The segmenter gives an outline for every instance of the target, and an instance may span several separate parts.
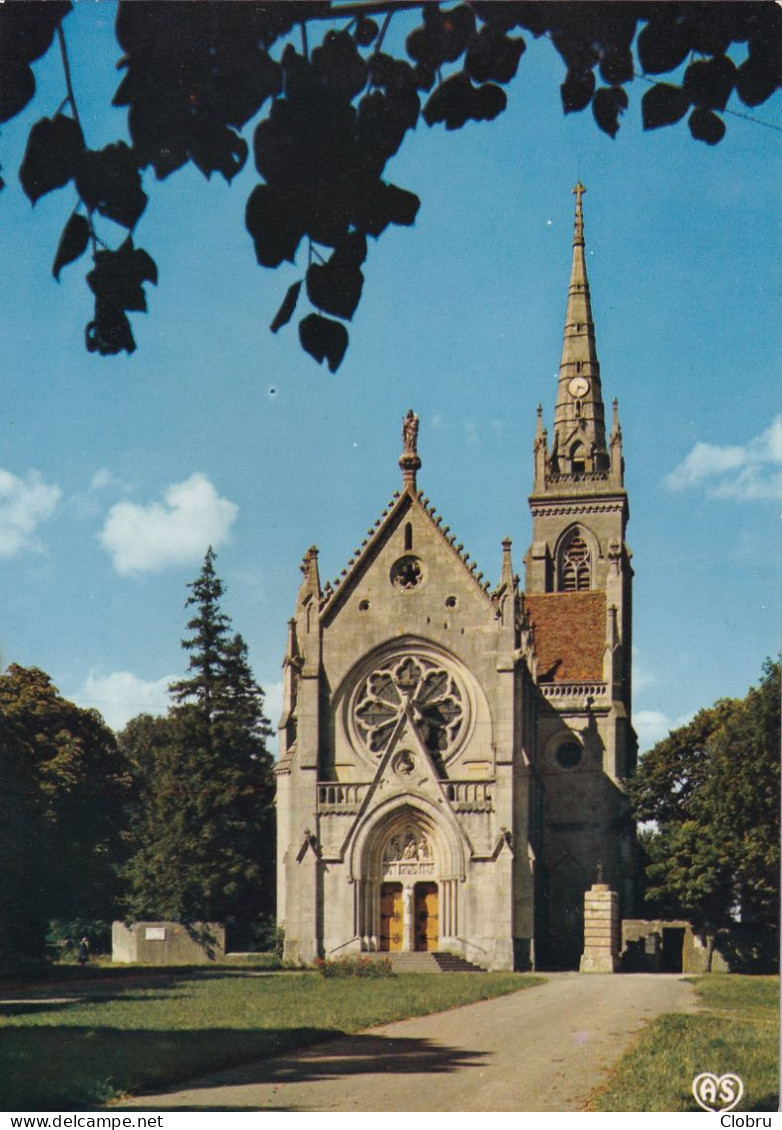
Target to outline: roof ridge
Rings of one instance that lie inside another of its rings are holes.
[[[324,610],[336,595],[343,582],[368,550],[375,536],[390,514],[399,503],[403,495],[402,491],[397,490],[393,492],[389,501],[373,524],[368,528],[366,536],[353,552],[346,565],[332,583],[328,580],[323,587],[323,591],[320,602],[320,610]]]
[[[430,500],[419,489],[417,496],[422,508],[465,566],[481,590],[488,595],[490,591],[490,581],[484,578],[483,572],[478,569],[477,562],[472,561],[470,553],[465,553],[463,543],[456,543],[456,536],[450,534],[450,526],[442,526],[443,517],[439,514],[434,506],[430,504]]]

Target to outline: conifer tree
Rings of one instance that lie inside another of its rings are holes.
[[[149,917],[186,921],[221,921],[233,930],[232,942],[250,943],[274,910],[274,846],[272,758],[266,747],[271,730],[263,711],[264,694],[251,673],[245,641],[231,630],[230,618],[220,609],[225,590],[214,568],[215,554],[209,548],[199,577],[191,585],[186,607],[194,609],[183,646],[190,654],[188,675],[170,686],[172,705],[165,720],[135,719],[120,739],[136,766],[138,793],[134,822],[134,852],[127,872],[130,887],[129,910],[136,918]]]

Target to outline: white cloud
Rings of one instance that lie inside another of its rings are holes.
[[[45,483],[39,472],[31,471],[22,479],[5,470],[0,469],[0,557],[11,557],[23,549],[41,549],[40,541],[35,537],[35,531],[39,523],[51,517],[62,494],[58,486]]]
[[[679,491],[696,486],[704,486],[708,496],[714,498],[730,498],[746,501],[782,497],[782,468],[782,447],[782,416],[777,416],[766,430],[743,445],[720,445],[698,442],[680,464],[664,480],[671,490]]]
[[[186,481],[169,486],[164,493],[162,502],[157,501],[142,505],[125,501],[115,504],[109,511],[98,540],[111,555],[115,569],[121,574],[130,575],[145,572],[157,572],[170,565],[189,564],[198,561],[210,545],[217,548],[229,539],[231,527],[238,513],[237,505],[219,496],[213,484],[202,474],[194,473]]]
[[[671,716],[659,710],[635,710],[632,719],[633,725],[638,735],[640,752],[644,752],[668,735],[670,731],[677,729],[687,724],[694,715],[694,711],[676,716]]]
[[[130,719],[142,713],[157,715],[166,713],[169,704],[167,689],[169,685],[177,676],[171,675],[156,680],[146,681],[126,671],[115,672],[101,677],[91,670],[78,692],[73,697],[78,706],[97,709],[111,728],[121,730]]]

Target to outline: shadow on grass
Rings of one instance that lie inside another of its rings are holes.
[[[188,1031],[127,1030],[54,1026],[0,1031],[0,1070],[7,1110],[33,1110],[86,1109],[109,1101],[118,1094],[151,1092],[185,1080],[223,1072],[219,1078],[203,1079],[188,1088],[312,1082],[369,1073],[443,1073],[481,1064],[483,1053],[436,1045],[425,1039],[388,1038],[369,1035],[348,1036],[328,1029],[237,1030],[219,1029]],[[313,1044],[295,1060],[269,1058]]]

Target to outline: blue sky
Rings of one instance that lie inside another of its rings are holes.
[[[0,398],[0,573],[3,595],[0,662],[40,666],[69,698],[99,709],[115,727],[142,710],[164,709],[166,683],[183,672],[184,599],[211,541],[227,591],[225,607],[246,642],[275,721],[285,638],[305,549],[319,545],[322,580],[337,576],[399,483],[400,424],[409,406],[420,415],[421,486],[486,576],[497,582],[503,536],[512,536],[518,572],[532,531],[528,511],[536,404],[552,420],[570,261],[574,181],[583,179],[588,262],[605,398],[619,397],[631,510],[628,538],[635,564],[635,722],[644,748],[717,697],[743,694],[779,645],[778,501],[782,490],[782,424],[779,400],[779,132],[730,115],[725,141],[713,149],[691,140],[686,124],[644,135],[640,125],[641,81],[629,85],[631,105],[615,142],[599,131],[589,113],[563,116],[558,96],[563,64],[548,43],[530,38],[503,117],[450,134],[421,124],[388,168],[388,178],[422,197],[416,227],[388,230],[371,248],[346,360],[335,377],[300,351],[294,324],[272,337],[267,328],[298,267],[260,270],[244,225],[244,204],[258,178],[250,164],[230,186],[187,168],[160,184],[145,175],[150,202],[134,237],[158,261],[160,285],[148,288],[149,313],[132,315],[137,353],[112,359],[86,354],[82,331],[92,308],[82,265],[70,266],[55,284],[49,271],[61,229],[75,201],[66,189],[30,205],[14,175],[31,122],[54,113],[65,92],[55,51],[37,65],[37,101],[0,133],[6,189],[0,196],[2,379]],[[112,3],[80,4],[66,22],[74,84],[88,143],[95,148],[124,135],[124,115],[109,104],[117,80]],[[752,115],[780,127],[779,103],[758,108]]]

